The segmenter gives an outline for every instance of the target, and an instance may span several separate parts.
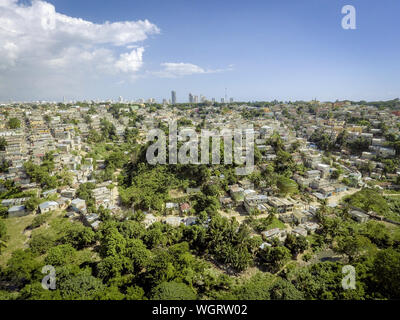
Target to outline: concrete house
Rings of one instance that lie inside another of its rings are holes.
[[[304,228],[300,226],[297,227],[293,229],[292,230],[292,234],[295,234],[297,236],[301,236],[299,235],[306,237],[307,235],[307,230]]]
[[[178,227],[181,223],[183,219],[179,217],[167,217],[164,222],[165,223],[174,227]]]
[[[58,203],[54,201],[48,201],[41,203],[39,206],[40,213],[44,213],[58,209],[59,207]]]
[[[233,185],[229,187],[229,192],[234,201],[239,202],[243,201],[244,199],[244,189],[240,187],[237,185]]]
[[[157,221],[157,218],[152,214],[146,214],[144,219],[143,222],[146,228],[147,228]]]
[[[284,241],[286,238],[286,231],[278,228],[275,228],[273,229],[261,232],[262,236],[265,240],[271,240],[274,238],[276,238],[280,240],[280,241]]]
[[[294,204],[290,201],[286,199],[282,198],[270,197],[268,199],[268,204],[273,207],[276,208],[278,213],[286,213],[293,212],[294,206]]]
[[[229,197],[220,197],[219,199],[220,203],[223,208],[227,208],[231,209],[233,206],[233,200]]]
[[[246,210],[249,214],[254,212],[256,210],[260,210],[261,212],[266,211],[267,211],[267,206],[264,205],[268,202],[268,197],[265,195],[249,195],[251,196],[246,196],[244,200],[244,206]]]
[[[73,199],[75,197],[76,191],[76,190],[72,188],[67,188],[69,189],[65,189],[61,191],[61,196],[66,198]]]
[[[27,215],[28,212],[27,211],[25,206],[23,205],[16,205],[18,206],[14,206],[10,208],[9,207],[8,213],[8,217],[21,217]]]
[[[102,205],[104,208],[108,208],[113,205],[112,204],[112,196],[111,191],[109,188],[105,187],[100,187],[93,189],[92,192],[95,203],[96,208],[98,208]]]
[[[311,233],[316,231],[319,227],[319,224],[312,222],[306,222],[304,223],[299,225],[299,227],[301,227],[305,229],[309,232]]]
[[[78,198],[72,200],[70,206],[71,209],[76,212],[81,213],[86,213],[87,208],[86,205],[86,201],[82,199]]]
[[[321,172],[318,170],[310,170],[305,173],[306,178],[311,179],[319,179],[321,175]]]
[[[174,213],[178,211],[179,207],[178,203],[169,202],[168,201],[165,205],[166,212],[170,214]]]
[[[351,210],[349,213],[352,218],[358,222],[363,223],[368,221],[369,220],[369,216],[366,214],[358,210]]]
[[[186,226],[191,226],[197,223],[197,217],[187,217],[187,218],[183,220],[185,221],[183,221]]]

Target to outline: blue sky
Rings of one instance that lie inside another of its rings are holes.
[[[170,97],[171,90],[176,90],[178,102],[187,102],[189,92],[220,100],[227,88],[228,96],[240,101],[259,100],[311,100],[362,99],[371,100],[396,98],[400,96],[400,36],[400,0],[293,0],[227,1],[213,0],[169,1],[153,0],[139,1],[117,0],[111,1],[89,0],[48,0],[55,8],[55,13],[77,18],[102,26],[107,22],[148,20],[152,26],[145,26],[145,36],[117,44],[107,30],[99,31],[99,36],[88,47],[84,41],[73,43],[75,38],[69,38],[54,47],[54,38],[60,39],[66,35],[65,28],[61,30],[58,23],[55,31],[46,35],[46,44],[36,52],[46,49],[45,58],[36,62],[20,53],[11,55],[12,44],[6,52],[11,59],[3,63],[3,70],[14,87],[8,87],[0,82],[0,100],[11,99],[61,99],[64,95],[69,99],[100,98],[116,98],[121,95],[126,99],[148,98],[153,97],[159,100]],[[341,27],[342,7],[349,4],[356,8],[357,30],[345,30]],[[115,26],[116,36],[123,35],[125,26]],[[14,9],[22,5],[11,0],[0,0],[11,3]],[[18,38],[7,39],[8,43],[19,45]],[[34,10],[29,15],[42,14],[43,10]],[[78,56],[91,56],[86,59],[74,58],[74,54]],[[42,33],[32,34],[35,39],[42,37]],[[30,1],[22,1],[26,6],[30,7]],[[131,29],[126,32],[134,33],[136,29]],[[50,68],[45,61],[52,61]],[[68,48],[60,48],[68,42]],[[132,51],[132,57],[124,56]],[[124,63],[128,63],[130,67],[124,68]],[[48,52],[56,52],[51,57]],[[101,64],[102,60],[110,64]]]

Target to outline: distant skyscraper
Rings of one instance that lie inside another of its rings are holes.
[[[194,96],[194,103],[198,103],[198,96],[196,96],[198,95]]]
[[[194,98],[192,94],[190,92],[189,95],[189,103],[193,103],[194,102]]]
[[[225,103],[225,99],[223,98],[221,98],[221,103]]]
[[[230,103],[233,103],[234,101],[234,99],[232,98],[230,98]]]
[[[216,98],[212,98],[212,101],[214,104],[216,100],[214,99]]]
[[[171,95],[172,104],[176,104],[176,93],[177,92],[173,91],[172,90]]]

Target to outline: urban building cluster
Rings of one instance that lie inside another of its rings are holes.
[[[273,211],[285,225],[285,229],[265,231],[262,235],[266,239],[277,237],[283,240],[287,233],[305,235],[316,230],[315,213],[323,200],[332,208],[338,205],[342,197],[374,182],[376,188],[384,189],[398,188],[399,168],[389,173],[385,170],[386,160],[398,157],[400,152],[385,137],[399,137],[399,113],[367,105],[355,105],[348,102],[322,103],[315,101],[298,105],[287,103],[271,103],[263,107],[242,103],[219,105],[207,104],[196,107],[187,107],[183,104],[176,105],[176,93],[172,91],[172,106],[161,105],[155,109],[149,108],[144,104],[119,103],[117,109],[114,104],[47,105],[37,104],[3,105],[1,109],[0,137],[4,143],[0,152],[1,162],[6,165],[0,176],[0,182],[12,181],[25,192],[33,192],[43,200],[54,194],[53,200],[42,201],[37,209],[40,214],[53,210],[66,210],[69,217],[79,216],[84,223],[96,229],[101,222],[98,214],[87,212],[85,200],[75,196],[80,184],[94,183],[92,194],[95,208],[103,207],[115,214],[127,209],[120,202],[116,179],[108,181],[98,181],[94,178],[105,168],[104,159],[93,159],[87,156],[94,146],[89,137],[93,130],[102,136],[102,121],[107,121],[115,128],[116,142],[123,141],[126,130],[132,129],[129,115],[134,114],[141,119],[135,123],[139,144],[145,144],[147,132],[162,123],[166,124],[181,119],[189,119],[193,127],[199,126],[219,134],[221,128],[251,130],[255,138],[254,146],[262,155],[255,165],[255,173],[266,169],[269,163],[277,160],[276,150],[271,144],[271,138],[279,136],[283,149],[291,155],[294,165],[303,167],[302,173],[295,172],[290,178],[301,190],[300,194],[283,193],[265,181],[256,184],[248,177],[243,177],[238,183],[228,186],[227,192],[218,198],[225,215],[240,217],[257,213],[259,217],[266,217]],[[41,184],[32,180],[24,165],[27,161],[40,166],[50,152],[53,158],[54,167],[50,175],[56,175],[67,170],[71,178],[69,185],[62,185],[50,190],[41,189]],[[145,224],[149,226],[157,220],[174,225],[195,223],[196,219],[190,203],[166,202],[162,217],[159,212],[146,212]],[[1,205],[8,208],[9,217],[22,216],[30,213],[25,204],[27,197],[11,199],[3,199]],[[356,221],[366,221],[365,214],[359,211],[351,211]],[[208,184],[223,179],[223,176],[212,176]],[[198,98],[190,93],[189,100],[195,104]],[[361,144],[358,155],[352,148]],[[10,126],[11,119],[19,125]],[[330,141],[320,141],[321,135]],[[7,190],[3,182],[0,190]],[[328,150],[331,157],[325,156]],[[333,144],[327,147],[323,143]]]

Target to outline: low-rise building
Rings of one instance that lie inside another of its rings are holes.
[[[319,224],[318,224],[314,222],[306,222],[304,223],[299,225],[299,227],[301,227],[305,229],[309,232],[312,233],[316,231],[319,228]]]
[[[59,207],[57,202],[53,201],[48,201],[41,203],[39,206],[40,213],[45,213],[50,211],[57,210]]]
[[[27,215],[28,212],[27,211],[25,206],[23,205],[19,205],[15,206],[12,206],[8,211],[8,217],[19,217]]]
[[[219,199],[220,203],[223,208],[227,208],[231,209],[233,206],[233,202],[232,198],[228,197],[220,197]]]
[[[290,201],[284,198],[269,197],[268,200],[268,204],[276,209],[278,213],[286,213],[293,212],[294,206],[294,204]]]
[[[297,228],[292,229],[292,234],[296,235],[297,236],[302,236],[306,237],[307,235],[307,230],[304,228],[300,226],[295,227]]]
[[[352,218],[358,222],[363,223],[368,221],[369,220],[369,216],[366,214],[358,210],[351,210],[349,213]]]
[[[249,196],[246,196],[244,200],[244,206],[246,210],[249,214],[254,213],[255,209],[256,210],[262,211],[260,212],[267,211],[267,206],[264,205],[268,202],[268,197],[265,195],[253,195]]]
[[[287,235],[285,230],[282,230],[278,228],[275,228],[273,229],[261,232],[262,236],[265,240],[272,240],[273,238],[277,238],[278,240],[283,241],[286,239],[286,235]]]
[[[157,221],[157,218],[152,214],[146,214],[144,219],[143,222],[146,228],[147,228],[153,224]]]
[[[169,225],[174,226],[172,227],[177,227],[181,224],[183,219],[179,217],[167,217],[164,222]]]
[[[86,203],[86,201],[82,199],[78,198],[72,200],[70,206],[71,209],[76,212],[81,213],[86,213],[87,208]]]
[[[74,198],[76,193],[76,189],[70,188],[62,190],[60,194],[62,195],[60,196],[67,198],[72,199]]]
[[[187,203],[182,203],[180,206],[180,212],[183,214],[185,214],[189,212],[191,208],[189,204]]]

